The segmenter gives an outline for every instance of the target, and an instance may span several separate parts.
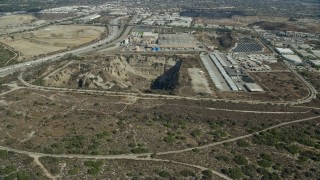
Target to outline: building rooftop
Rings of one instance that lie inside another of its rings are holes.
[[[262,92],[263,90],[260,86],[255,83],[246,83],[245,86],[246,87],[248,91],[253,92]]]
[[[284,54],[294,54],[294,53],[291,49],[287,48],[276,48],[279,53]]]
[[[303,63],[302,62],[302,60],[299,56],[295,55],[283,55],[284,58],[297,64]]]
[[[310,60],[311,63],[315,66],[320,66],[320,60]]]

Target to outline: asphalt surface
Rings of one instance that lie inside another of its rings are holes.
[[[123,26],[122,29],[117,26],[109,26],[109,35],[105,38],[95,43],[69,51],[59,53],[45,57],[37,59],[31,61],[23,62],[21,63],[0,68],[0,77],[3,77],[12,73],[25,70],[31,67],[37,66],[42,64],[45,63],[59,61],[62,57],[70,55],[70,54],[75,55],[83,54],[88,52],[95,51],[97,47],[107,45],[105,44],[111,45],[116,43],[119,41],[113,42],[119,35],[120,35],[123,30]],[[124,17],[118,17],[120,18],[113,19],[111,22],[114,24],[119,24],[120,27],[119,20]],[[124,31],[128,33],[128,30]]]

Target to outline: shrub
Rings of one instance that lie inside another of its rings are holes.
[[[216,159],[221,161],[228,162],[230,161],[229,157],[222,155],[221,156],[217,156]]]
[[[77,174],[80,170],[79,168],[75,167],[71,169],[68,171],[68,174],[73,175]]]
[[[243,174],[240,168],[230,168],[226,170],[224,169],[222,169],[222,173],[223,173],[232,178],[233,179],[239,179],[243,177]]]
[[[248,147],[250,144],[245,140],[242,139],[237,141],[237,145],[240,147]]]
[[[91,169],[88,169],[87,173],[88,171],[88,174],[94,175],[99,173],[100,169],[93,168],[89,168]]]
[[[161,171],[157,174],[161,177],[162,177],[166,178],[171,177],[170,173],[166,171]]]
[[[298,146],[294,145],[288,145],[284,147],[286,148],[285,149],[292,154],[296,154],[300,152],[300,150]]]
[[[149,151],[147,148],[143,147],[137,147],[133,149],[131,149],[131,151],[132,153],[137,154],[144,153],[148,153]]]
[[[195,176],[196,174],[192,171],[188,169],[185,169],[181,171],[180,174],[185,177]]]
[[[203,176],[207,178],[212,178],[213,173],[212,172],[211,170],[206,170],[202,171]]]
[[[254,165],[244,165],[246,166],[242,166],[242,168],[241,168],[243,173],[248,176],[251,177],[255,176],[256,172],[256,168],[258,168]]]
[[[193,130],[190,134],[191,136],[196,137],[200,135],[201,135],[201,131],[199,130]]]
[[[243,156],[239,155],[238,155],[236,156],[235,156],[233,160],[239,165],[247,165],[248,163],[247,159]]]
[[[272,161],[272,159],[271,155],[264,153],[262,154],[260,154],[260,158],[261,158],[268,161]]]
[[[264,159],[259,161],[258,162],[259,166],[264,167],[264,168],[271,167],[272,163],[269,161]]]
[[[165,138],[164,136],[164,141],[168,143],[173,143],[175,141],[175,137],[171,136],[166,136]]]
[[[93,161],[88,161],[84,162],[84,165],[88,167],[99,168],[103,165],[103,161],[95,161],[97,162]]]

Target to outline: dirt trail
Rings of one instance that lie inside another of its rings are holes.
[[[16,153],[28,155],[34,158],[36,163],[42,168],[47,176],[52,179],[56,179],[56,177],[52,176],[46,169],[39,161],[39,157],[45,157],[68,158],[91,159],[117,159],[138,160],[142,160],[157,161],[168,162],[176,164],[180,164],[188,166],[195,167],[201,169],[209,169],[204,167],[196,165],[179,162],[172,161],[161,159],[154,159],[150,158],[152,153],[136,154],[113,155],[89,155],[67,154],[49,154],[33,152],[25,151],[2,146],[0,146],[1,150],[11,151]],[[201,146],[195,148],[200,149],[204,149],[210,147],[216,146],[228,142],[233,142],[242,139],[248,138],[254,135],[265,131],[292,124],[316,119],[320,119],[320,116],[313,117],[286,122],[275,125],[257,132],[222,141]],[[191,151],[196,147],[193,148],[188,148],[180,150],[162,152],[156,153],[159,155],[174,154],[181,153]],[[231,179],[216,171],[210,170],[215,174],[224,179]]]
[[[28,155],[33,158],[34,158],[34,162],[42,169],[45,175],[49,178],[53,180],[56,180],[56,178],[49,173],[49,172],[43,165],[39,160],[40,156],[34,155]]]

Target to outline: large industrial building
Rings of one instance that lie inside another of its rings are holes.
[[[291,63],[296,64],[297,65],[302,64],[303,61],[302,60],[299,56],[295,55],[283,55],[284,59],[285,59]]]
[[[159,35],[159,42],[158,40],[159,47],[164,48],[196,48],[197,46],[196,42],[190,34],[186,33],[181,33],[183,34],[163,34]]]
[[[291,63],[295,64],[297,65],[302,64],[302,60],[299,56],[295,55],[295,54],[291,49],[287,48],[276,48],[276,51],[280,53],[283,57],[283,58]]]

